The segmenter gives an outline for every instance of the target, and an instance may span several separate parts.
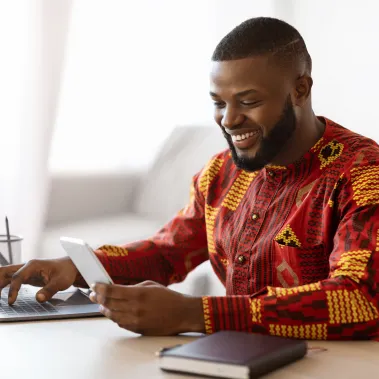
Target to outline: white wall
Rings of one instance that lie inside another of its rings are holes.
[[[0,117],[0,233],[5,233],[4,216],[8,216],[10,223],[10,232],[16,234],[21,234],[24,238],[22,250],[23,260],[32,257],[44,222],[44,213],[48,188],[48,161],[52,131],[56,113],[60,83],[60,76],[64,60],[65,43],[72,0],[24,0],[12,1],[0,0],[0,102],[1,106]]]
[[[379,142],[378,101],[379,76],[377,75],[379,64],[379,46],[378,42],[379,30],[378,14],[379,10],[379,2],[371,0],[317,0],[292,0],[294,12],[292,17],[287,15],[283,18],[294,23],[304,38],[314,62],[313,77],[314,81],[313,96],[313,102],[316,113],[330,118],[346,127],[372,138]]]
[[[188,2],[173,0],[141,0],[137,1],[111,0],[75,0],[69,37],[67,60],[50,164],[51,171],[106,171],[148,167],[165,139],[176,124],[203,124],[214,126],[211,103],[208,97],[208,77],[210,56],[217,42],[238,23],[255,16],[272,16],[281,18],[293,24],[304,37],[314,62],[314,75],[313,102],[316,113],[330,118],[349,128],[379,141],[379,132],[376,127],[376,88],[379,82],[376,72],[379,50],[376,39],[379,34],[379,24],[376,20],[379,9],[378,3],[370,0],[293,0],[199,0]]]
[[[143,0],[133,1],[75,0],[68,45],[67,61],[50,165],[52,171],[105,171],[147,167],[174,126],[180,124],[205,124],[214,126],[212,105],[209,96],[209,65],[212,52],[219,39],[239,23],[250,17],[274,14],[273,0],[196,0],[191,2],[174,0]]]

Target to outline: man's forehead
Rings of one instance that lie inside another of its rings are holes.
[[[221,61],[212,61],[211,66],[211,75],[212,79],[219,80],[225,79],[230,76],[236,77],[245,75],[249,75],[253,74],[258,71],[266,71],[268,67],[268,61],[267,57],[263,56],[256,56],[258,57],[253,57],[235,60]]]
[[[213,61],[211,64],[211,73],[210,71],[211,87],[213,88],[217,87],[221,88],[228,87],[245,87],[249,85],[261,87],[270,86],[270,84],[278,74],[276,67],[268,62],[268,58],[265,56],[258,56],[256,57],[246,58],[237,60],[223,61]]]

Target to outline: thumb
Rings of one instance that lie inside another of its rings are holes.
[[[150,280],[146,280],[148,281],[141,282],[137,284],[136,285],[136,286],[145,287],[165,287],[160,284],[156,282]]]
[[[60,290],[60,286],[58,284],[57,280],[50,280],[42,289],[37,292],[36,297],[37,301],[40,302],[45,302],[49,300]]]

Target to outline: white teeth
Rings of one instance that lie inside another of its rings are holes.
[[[247,133],[239,135],[234,135],[232,136],[232,140],[233,142],[238,141],[240,141],[250,137],[254,135],[255,134],[257,133],[255,132],[249,132],[251,133]]]

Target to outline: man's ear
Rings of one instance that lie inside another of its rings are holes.
[[[301,107],[306,103],[309,98],[311,93],[311,89],[313,85],[313,81],[311,77],[307,75],[303,75],[296,80],[295,87],[294,100],[294,104],[300,107]]]

